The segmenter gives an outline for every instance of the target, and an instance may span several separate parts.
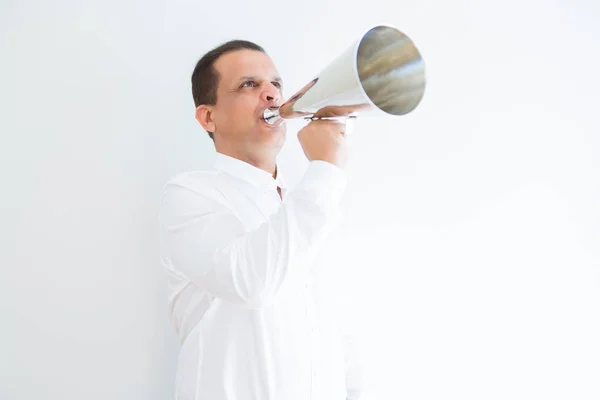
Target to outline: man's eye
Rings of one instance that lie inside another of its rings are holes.
[[[257,85],[256,82],[252,81],[247,81],[243,83],[241,87],[255,87]]]
[[[277,82],[272,82],[274,86],[278,88],[279,89],[281,89],[281,83]]]

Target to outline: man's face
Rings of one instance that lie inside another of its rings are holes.
[[[212,107],[212,116],[216,135],[247,150],[264,150],[268,148],[281,148],[285,140],[285,123],[270,125],[265,122],[262,117],[265,109],[271,106],[279,106],[282,102],[281,79],[270,57],[262,52],[250,50],[238,50],[223,55],[213,65],[220,75],[216,105]]]

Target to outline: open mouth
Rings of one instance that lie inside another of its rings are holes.
[[[270,125],[280,125],[283,119],[279,117],[278,107],[269,107],[264,110],[261,119],[266,123]]]

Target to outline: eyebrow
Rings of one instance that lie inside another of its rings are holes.
[[[238,81],[245,80],[259,80],[259,78],[255,76],[244,76],[240,78],[239,77]],[[282,83],[282,79],[280,77],[276,76],[271,78],[273,79],[272,80],[277,82]]]

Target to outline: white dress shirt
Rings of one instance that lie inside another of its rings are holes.
[[[339,204],[346,185],[346,174],[335,165],[322,161],[312,161],[299,183],[292,190],[286,189],[279,166],[276,180],[267,172],[235,158],[217,152],[215,166],[211,170],[182,173],[171,179],[164,188],[160,213],[161,239],[161,261],[168,278],[169,308],[173,325],[182,343],[178,361],[175,399],[180,400],[336,400],[355,399],[359,391],[358,375],[347,367],[352,364],[335,317],[337,313],[325,290],[317,290],[314,256],[340,217]],[[283,201],[277,193],[278,185],[282,190]]]

